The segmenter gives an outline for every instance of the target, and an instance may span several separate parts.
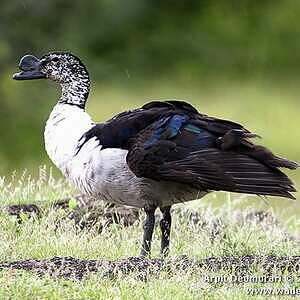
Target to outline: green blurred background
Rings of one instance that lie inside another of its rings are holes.
[[[42,55],[52,50],[68,50],[82,58],[89,70],[92,82],[92,90],[87,109],[96,121],[102,121],[123,110],[139,106],[148,100],[177,98],[188,100],[202,112],[243,123],[247,127],[263,137],[263,144],[272,148],[275,153],[300,161],[299,141],[300,89],[300,2],[292,0],[265,1],[249,0],[233,1],[223,0],[179,1],[137,0],[54,0],[50,1],[32,0],[0,0],[0,177],[13,171],[26,168],[34,172],[40,164],[52,165],[45,153],[43,143],[43,130],[45,121],[59,94],[59,89],[55,84],[45,81],[17,82],[11,79],[21,56],[28,53]],[[289,172],[295,180],[300,188],[299,171]]]

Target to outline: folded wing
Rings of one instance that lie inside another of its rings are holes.
[[[278,167],[283,167],[294,169],[298,167],[296,163],[273,155],[269,150],[261,146],[254,145],[249,139],[257,136],[236,123],[213,118],[184,109],[180,112],[176,111],[154,122],[141,131],[132,139],[128,149],[127,162],[130,168],[137,176],[149,178],[156,180],[165,180],[189,184],[202,190],[220,190],[253,194],[278,196],[294,198],[291,193],[296,191],[292,182]]]

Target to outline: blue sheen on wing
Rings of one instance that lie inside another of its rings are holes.
[[[165,129],[165,126],[164,126],[168,121],[170,118],[171,117],[167,117],[156,122],[152,129],[152,133],[149,139],[145,141],[144,146],[145,149],[147,149],[154,145],[154,144],[160,140],[162,134]]]
[[[182,129],[182,135],[178,136],[176,139],[179,143],[187,145],[191,148],[195,148],[199,149],[213,146],[215,142],[215,138],[216,138],[213,134],[206,130],[192,124],[186,124]]]
[[[171,119],[168,124],[167,129],[168,138],[172,138],[172,137],[176,136],[182,127],[186,122],[188,119],[188,117],[183,115],[174,115]]]
[[[144,144],[145,149],[146,149],[152,146],[156,143],[162,138],[165,139],[169,139],[175,137],[180,131],[180,130],[184,125],[188,119],[188,116],[180,115],[173,115],[175,116],[165,118],[157,122],[154,127],[152,135],[150,137]]]
[[[200,133],[204,130],[192,124],[189,124],[187,125],[183,128],[193,133]]]

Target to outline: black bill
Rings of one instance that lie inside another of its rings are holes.
[[[39,79],[46,78],[45,74],[41,72],[40,68],[41,66],[41,61],[36,57],[32,55],[25,55],[25,56],[21,58],[19,65],[20,72],[13,75],[13,79],[18,80],[26,80]]]

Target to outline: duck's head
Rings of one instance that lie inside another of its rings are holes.
[[[18,80],[48,79],[49,79],[58,83],[62,86],[62,95],[60,102],[72,104],[80,106],[84,106],[86,100],[89,92],[89,76],[86,68],[79,58],[68,52],[51,52],[39,58],[32,55],[26,55],[21,58],[19,65],[20,72],[13,75],[13,79]]]
[[[22,57],[19,63],[19,68],[21,72],[14,74],[13,78],[17,80],[27,80],[40,79],[47,78],[62,84],[67,83],[71,81],[78,78],[78,76],[86,77],[88,74],[86,68],[79,58],[72,54],[68,52],[52,52],[47,54],[40,58],[40,59],[33,55],[26,55]]]

